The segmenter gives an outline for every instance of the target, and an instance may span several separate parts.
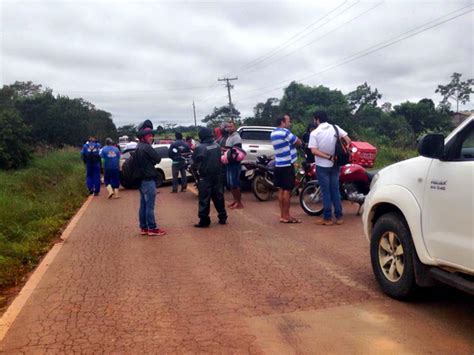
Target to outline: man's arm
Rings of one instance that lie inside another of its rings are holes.
[[[159,164],[161,162],[161,158],[160,156],[150,145],[146,144],[144,150],[144,151],[155,164]]]
[[[313,147],[311,150],[312,154],[316,156],[330,160],[334,160],[334,157],[331,155],[323,152],[318,149]]]
[[[298,147],[302,145],[302,141],[299,138],[289,131],[288,130],[287,140],[289,143],[294,145]]]

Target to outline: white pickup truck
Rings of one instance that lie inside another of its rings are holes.
[[[392,297],[400,299],[409,298],[419,286],[431,286],[440,281],[474,295],[474,115],[471,115],[445,139],[442,135],[430,134],[424,137],[419,143],[419,157],[400,162],[383,169],[373,178],[370,191],[365,200],[363,219],[364,231],[370,242],[370,250],[372,266],[375,277],[383,291]]]
[[[270,135],[274,128],[275,127],[263,126],[242,126],[237,129],[242,139],[242,148],[246,151],[247,155],[244,162],[256,162],[257,156],[261,155],[265,155],[268,157],[274,157],[274,150],[271,141]]]

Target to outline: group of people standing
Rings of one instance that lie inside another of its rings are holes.
[[[290,203],[291,193],[295,185],[295,175],[294,164],[297,158],[296,147],[303,146],[309,163],[313,157],[316,165],[316,170],[323,200],[323,217],[315,223],[326,226],[334,225],[333,214],[334,214],[336,224],[343,224],[343,215],[339,185],[339,176],[340,168],[337,164],[335,155],[336,143],[339,137],[343,140],[346,145],[350,145],[351,141],[346,131],[337,126],[328,122],[328,117],[326,111],[316,111],[313,116],[314,124],[308,127],[302,141],[291,132],[291,117],[287,115],[278,118],[276,122],[277,128],[270,134],[275,153],[275,184],[279,189],[280,223],[301,223],[300,220],[290,215]]]
[[[323,199],[323,217],[315,223],[327,226],[334,224],[333,215],[337,224],[343,224],[343,214],[339,189],[339,167],[336,163],[335,154],[336,141],[340,137],[348,146],[351,141],[346,132],[338,126],[329,123],[327,114],[323,111],[315,111],[314,116],[314,124],[310,125],[302,140],[291,132],[291,119],[289,115],[280,116],[276,121],[276,127],[270,135],[275,154],[275,184],[279,189],[280,223],[302,223],[290,214],[290,204],[291,194],[295,184],[295,170],[294,165],[297,159],[297,147],[304,147],[307,161],[315,163]],[[233,158],[235,151],[242,151],[242,141],[234,122],[230,121],[223,124],[213,132],[207,128],[202,128],[199,132],[200,144],[192,147],[184,141],[181,133],[176,132],[176,141],[169,146],[169,156],[172,160],[172,193],[178,193],[179,174],[181,177],[181,192],[187,192],[186,156],[192,156],[192,166],[198,177],[197,182],[199,202],[198,207],[198,222],[194,226],[198,228],[210,227],[210,202],[212,201],[217,211],[219,224],[226,224],[228,218],[224,198],[225,185],[231,192],[234,200],[227,206],[231,209],[243,209],[240,185],[241,164],[239,159]],[[155,217],[156,181],[158,173],[154,166],[161,162],[161,157],[152,147],[154,137],[153,124],[148,120],[138,126],[137,136],[139,140],[134,155],[142,177],[139,186],[140,199],[139,218],[139,226],[142,235],[161,236],[167,233],[158,226]],[[100,191],[100,183],[101,157],[104,161],[104,183],[109,192],[109,198],[118,196],[120,150],[114,146],[111,139],[106,139],[106,145],[103,149],[93,136],[84,146],[81,155],[87,167],[86,183],[90,194],[98,195]]]

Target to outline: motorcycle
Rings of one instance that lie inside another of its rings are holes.
[[[252,163],[248,162],[243,164],[247,170],[245,173],[246,178],[251,181],[251,189],[257,199],[261,201],[266,201],[270,199],[274,192],[278,190],[274,183],[274,175],[275,163],[274,159],[271,159],[264,155],[257,156],[257,163]],[[302,166],[297,172],[295,179],[295,186],[291,194],[297,195],[301,187],[305,186],[307,182],[313,180],[315,176],[315,164],[308,164],[303,160]]]
[[[370,183],[377,172],[369,172],[361,166],[357,164],[348,164],[341,167],[339,178],[341,200],[346,200],[360,205],[356,215],[359,215],[366,196],[369,192],[370,188]],[[310,181],[303,189],[300,195],[300,204],[306,214],[313,216],[320,216],[323,212],[323,200],[320,186],[316,176],[315,175],[315,180]]]

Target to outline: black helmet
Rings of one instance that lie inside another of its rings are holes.
[[[157,132],[153,130],[153,123],[149,120],[145,120],[137,126],[137,136],[140,137],[150,134],[154,134]]]

